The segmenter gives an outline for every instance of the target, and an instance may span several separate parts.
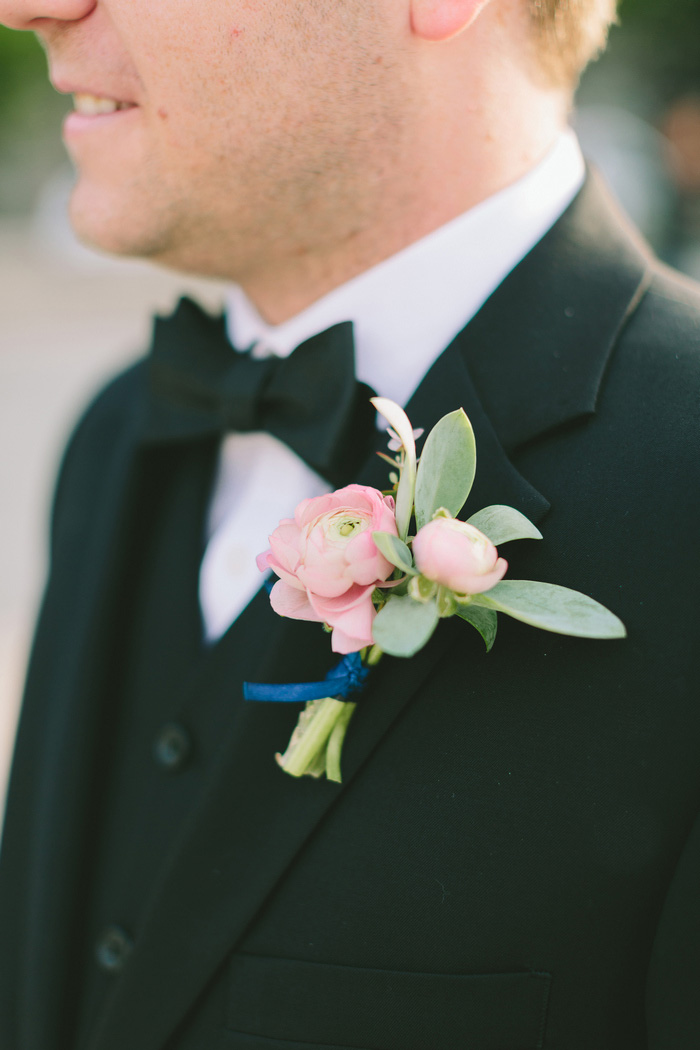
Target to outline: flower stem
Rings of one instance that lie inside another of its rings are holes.
[[[372,667],[377,666],[383,655],[383,650],[375,643],[370,650],[366,658],[365,662],[367,666]]]
[[[344,701],[329,697],[324,699],[312,701],[308,704],[292,737],[286,752],[276,757],[278,763],[284,771],[293,776],[298,777],[312,771],[317,776],[316,768],[319,762],[319,755],[323,750],[343,709],[346,705]]]
[[[342,748],[347,728],[357,705],[353,702],[345,702],[342,710],[331,732],[327,745],[325,770],[327,779],[338,783],[342,783],[340,763]]]

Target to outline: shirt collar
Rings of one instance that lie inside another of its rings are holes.
[[[296,316],[275,327],[265,323],[240,287],[233,286],[227,298],[227,331],[232,344],[240,349],[254,345],[260,355],[287,356],[295,347],[313,335],[341,321],[354,322],[357,377],[382,395],[404,405],[428,369],[510,272],[558,219],[584,183],[585,165],[575,134],[568,129],[540,163],[515,183],[396,254],[327,294]]]

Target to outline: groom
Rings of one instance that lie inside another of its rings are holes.
[[[698,644],[700,301],[696,288],[658,267],[586,169],[565,120],[577,74],[602,43],[613,12],[606,0],[266,0],[159,0],[0,0],[0,21],[36,32],[47,48],[53,84],[76,99],[63,133],[78,172],[70,213],[80,237],[102,248],[232,282],[226,318],[211,318],[188,300],[156,324],[151,354],[104,390],[82,419],[65,455],[53,508],[51,573],[35,641],[9,796],[0,872],[0,1044],[4,1050],[526,1050],[695,1050],[700,1044],[700,882]],[[274,762],[296,721],[297,709],[242,701],[242,681],[291,682],[322,678],[332,661],[328,639],[317,626],[274,616],[254,564],[271,531],[302,499],[354,481],[386,487],[381,437],[366,407],[370,388],[407,406],[413,425],[426,427],[461,405],[473,421],[480,463],[467,513],[494,502],[515,506],[540,524],[545,539],[508,545],[512,577],[547,580],[585,591],[625,620],[628,639],[604,642],[558,637],[506,620],[490,654],[467,626],[447,620],[413,660],[382,660],[361,698],[343,750],[343,785],[284,775]],[[283,409],[271,411],[268,390],[277,390]]]

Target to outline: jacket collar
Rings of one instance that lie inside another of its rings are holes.
[[[510,453],[522,445],[555,429],[594,412],[607,364],[621,330],[650,284],[652,260],[644,243],[611,200],[595,173],[590,173],[583,188],[562,217],[507,278],[458,338],[460,351],[469,368],[484,409],[505,450]]]
[[[241,704],[233,729],[212,769],[207,786],[148,903],[128,965],[118,979],[89,1044],[89,1050],[154,1050],[163,1045],[225,957],[230,953],[300,849],[370,757],[382,737],[451,644],[459,627],[452,620],[442,625],[429,645],[411,661],[383,661],[355,715],[344,753],[344,785],[285,776],[273,765],[272,754],[286,745],[290,712],[261,704]],[[542,242],[525,258],[431,369],[406,409],[414,425],[429,429],[443,414],[463,405],[475,428],[479,460],[476,481],[466,514],[490,503],[509,503],[539,521],[549,504],[518,471],[512,460],[522,445],[593,413],[605,368],[621,327],[644,291],[646,263],[591,179],[584,190]],[[287,680],[297,639],[296,625],[274,620],[262,680]],[[385,466],[375,457],[359,480],[384,487]],[[210,687],[231,695],[224,657]],[[62,853],[58,841],[41,853],[47,871]],[[51,1043],[46,1024],[43,1037],[30,1041],[31,1050],[48,1050]],[[34,1002],[43,1001],[40,985],[50,975],[37,973],[32,988]],[[327,646],[327,639],[307,628],[308,646]],[[81,655],[85,662],[94,631],[85,630]],[[104,565],[116,563],[107,543],[103,552]],[[85,607],[86,625],[98,601],[96,585],[92,608]],[[247,629],[243,617],[230,636]],[[42,915],[46,919],[51,900],[45,895]],[[87,693],[85,673],[78,692]],[[231,639],[222,639],[222,653]],[[251,608],[242,617],[257,615]]]

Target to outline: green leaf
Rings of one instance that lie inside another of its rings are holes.
[[[468,519],[468,523],[482,531],[495,546],[518,539],[542,539],[542,534],[528,518],[512,507],[501,505],[492,505],[477,512]]]
[[[372,631],[374,640],[385,652],[397,657],[410,657],[420,650],[430,639],[438,623],[439,619],[435,601],[422,603],[414,601],[409,595],[402,597],[391,597],[375,618]]]
[[[471,604],[466,606],[458,605],[457,612],[458,616],[475,627],[485,642],[487,652],[489,652],[494,644],[497,632],[497,614],[494,610],[477,606]]]
[[[372,537],[379,551],[390,563],[404,572],[415,576],[418,572],[413,566],[412,555],[407,545],[396,536],[386,532],[376,531],[372,533]]]
[[[476,447],[472,427],[464,411],[460,409],[443,417],[431,431],[426,440],[418,467],[415,491],[415,510],[417,526],[420,530],[431,519],[435,511],[444,506],[455,518],[466,501],[473,483],[476,469]]]
[[[486,593],[473,596],[473,603],[505,613],[532,626],[560,634],[601,639],[626,637],[626,630],[621,621],[610,611],[584,594],[561,586],[535,581],[506,580],[499,583]]]

